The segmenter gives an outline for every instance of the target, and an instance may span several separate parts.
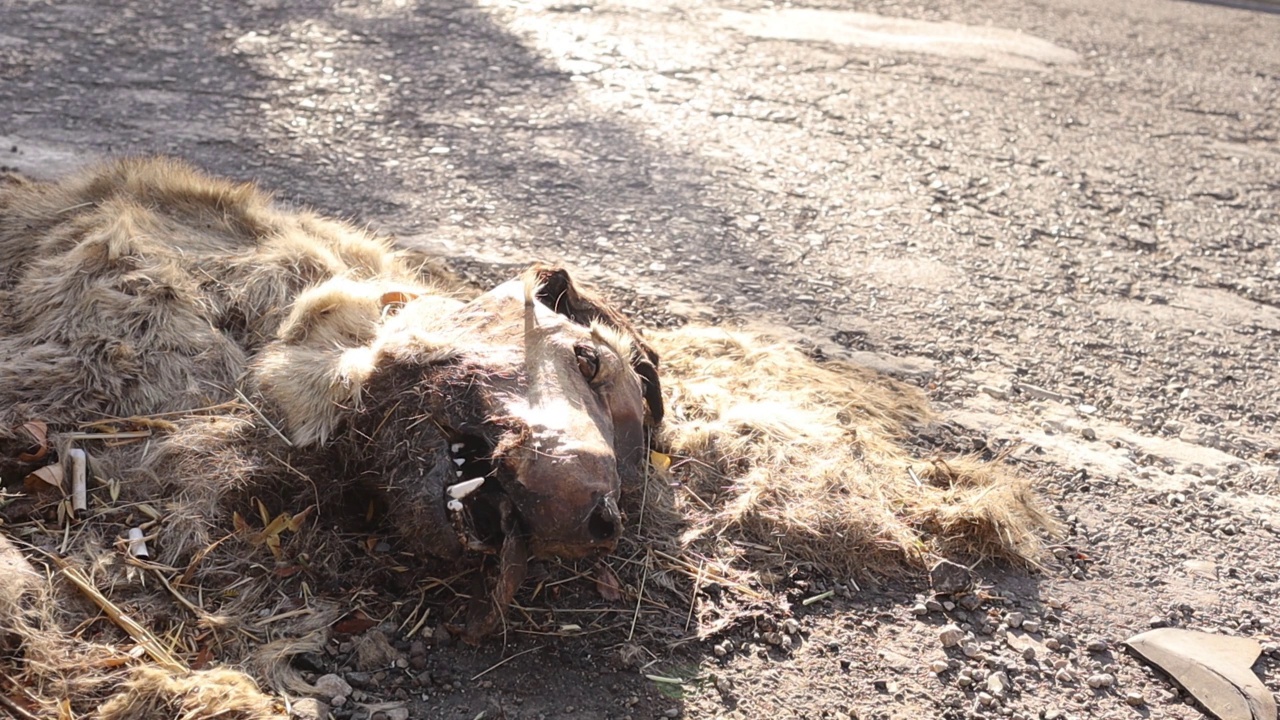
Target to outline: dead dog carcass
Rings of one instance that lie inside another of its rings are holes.
[[[468,636],[474,640],[491,630],[523,577],[526,555],[581,557],[611,551],[621,531],[619,491],[640,469],[649,430],[663,418],[656,356],[621,314],[556,268],[540,267],[468,301],[444,274],[416,267],[369,233],[305,212],[284,211],[252,186],[209,178],[174,160],[129,158],[97,167],[52,185],[12,179],[0,189],[0,462],[6,472],[30,469],[15,460],[29,440],[18,428],[32,420],[50,424],[55,438],[85,422],[134,417],[176,419],[174,432],[149,442],[96,453],[94,461],[123,479],[128,501],[172,499],[159,544],[163,563],[183,563],[229,526],[233,507],[258,490],[315,494],[321,506],[357,486],[377,492],[412,549],[451,560],[471,551],[497,555],[501,566],[490,609],[473,614]]]

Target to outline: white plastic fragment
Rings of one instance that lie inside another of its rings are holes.
[[[129,529],[128,536],[128,549],[130,554],[134,557],[146,559],[150,556],[145,540],[145,536],[143,530],[139,527],[134,527]]]
[[[87,512],[87,455],[83,449],[74,448],[69,450],[68,455],[70,460],[72,480],[72,509],[78,517],[83,517]]]
[[[484,482],[484,478],[474,478],[456,484],[448,488],[448,492],[451,497],[455,499],[463,499],[478,489]]]

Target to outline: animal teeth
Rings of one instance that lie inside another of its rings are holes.
[[[463,504],[458,500],[455,499],[448,501],[447,506],[448,510],[454,512],[460,512],[463,508]]]
[[[456,470],[455,473],[456,477],[460,478],[463,476],[463,472],[460,470]]]
[[[464,445],[463,443],[455,443],[451,445],[451,452],[456,453],[460,452],[463,449]]]
[[[456,458],[452,461],[460,467],[464,465],[465,463],[465,459],[461,458]]]
[[[456,484],[448,488],[448,492],[451,497],[459,500],[468,496],[478,489],[484,482],[484,478],[474,478]]]

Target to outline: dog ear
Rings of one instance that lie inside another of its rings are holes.
[[[641,380],[651,423],[655,426],[661,422],[664,412],[658,368],[658,355],[644,340],[625,316],[602,297],[590,290],[576,285],[567,271],[563,267],[536,265],[528,271],[533,274],[537,287],[535,298],[549,308],[578,324],[589,327],[593,322],[604,323],[630,336],[633,342],[631,365]]]

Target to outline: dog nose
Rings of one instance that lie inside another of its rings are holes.
[[[593,541],[598,542],[611,542],[617,540],[622,530],[622,518],[615,500],[611,497],[606,496],[595,507],[592,511],[588,526],[588,531]]]

